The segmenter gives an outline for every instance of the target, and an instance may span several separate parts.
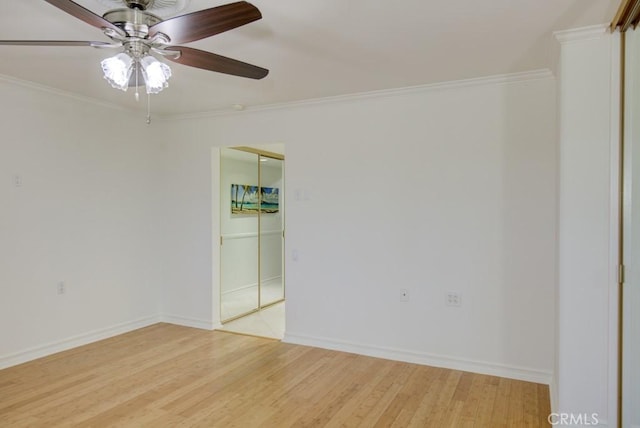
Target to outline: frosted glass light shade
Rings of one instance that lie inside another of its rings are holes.
[[[131,57],[125,53],[120,53],[115,56],[106,59],[101,62],[102,69],[104,73],[104,77],[110,84],[114,88],[126,91],[128,87],[129,82],[133,69],[133,61]]]
[[[168,86],[168,80],[172,75],[170,67],[149,55],[142,58],[140,61],[142,68],[142,73],[145,81],[147,93],[152,94],[156,94],[158,93]]]

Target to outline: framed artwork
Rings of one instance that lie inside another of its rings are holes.
[[[251,185],[235,184],[231,184],[231,214],[257,214],[260,209],[260,213],[277,213],[279,210],[279,188],[261,187]]]

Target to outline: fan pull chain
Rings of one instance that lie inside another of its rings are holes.
[[[151,94],[149,93],[147,93],[147,115],[146,122],[148,125],[151,124],[151,113],[150,102]]]

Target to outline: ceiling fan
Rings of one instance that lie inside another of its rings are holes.
[[[261,19],[262,15],[256,7],[245,1],[241,1],[170,18],[163,19],[149,12],[156,0],[121,0],[126,7],[108,11],[101,17],[71,0],[44,0],[48,3],[89,24],[102,30],[112,42],[88,41],[35,40],[0,40],[0,45],[41,46],[87,46],[97,48],[108,48],[123,49],[120,53],[101,62],[105,78],[113,87],[126,91],[128,87],[145,85],[148,94],[159,92],[167,86],[171,71],[168,65],[158,60],[155,56],[163,57],[171,61],[185,65],[215,72],[255,79],[262,79],[268,74],[268,70],[260,67],[205,51],[178,45],[206,38]]]

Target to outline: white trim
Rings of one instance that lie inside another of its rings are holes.
[[[556,413],[559,411],[558,398],[558,393],[557,380],[555,375],[553,375],[551,381],[549,384],[550,409],[551,413]]]
[[[609,32],[609,24],[600,24],[596,25],[553,32],[554,37],[561,43],[565,43],[598,39]]]
[[[549,385],[552,378],[551,372],[474,360],[411,351],[385,347],[381,347],[323,338],[295,334],[285,333],[282,342],[315,347],[399,361],[445,368],[508,378]]]
[[[182,120],[244,114],[269,110],[279,110],[300,107],[335,103],[340,102],[384,97],[477,86],[505,84],[553,78],[553,73],[548,69],[538,69],[529,71],[496,75],[442,82],[406,87],[379,90],[327,97],[287,102],[250,107],[243,111],[216,110],[190,114],[162,115],[155,113],[155,120],[165,121],[174,120]],[[126,112],[137,112],[137,110],[94,98],[80,95],[67,91],[5,75],[0,74],[0,80],[9,83],[100,106]]]
[[[240,112],[224,110],[219,110],[181,115],[169,115],[164,117],[165,120],[183,120],[245,114],[270,110],[279,110],[300,107],[329,104],[341,102],[394,96],[452,89],[480,86],[505,84],[554,78],[550,69],[539,69],[530,71],[481,77],[406,87],[371,91],[366,92],[296,101],[250,107]]]
[[[57,353],[112,337],[155,324],[159,322],[158,316],[150,316],[100,329],[98,329],[29,349],[0,357],[0,369],[6,368]]]
[[[619,311],[618,304],[619,299],[618,286],[618,267],[620,262],[619,243],[619,217],[620,189],[619,177],[620,171],[620,139],[621,135],[620,118],[622,112],[620,108],[620,95],[621,91],[620,70],[621,65],[620,50],[620,32],[612,34],[611,47],[611,73],[610,132],[610,205],[609,256],[608,313],[609,317],[608,340],[608,391],[607,416],[612,425],[616,426],[618,422],[618,318]]]
[[[160,322],[201,329],[209,330],[213,330],[221,327],[221,323],[214,324],[212,320],[205,320],[175,315],[165,314],[160,315]]]
[[[560,231],[560,210],[561,202],[560,198],[561,152],[561,83],[562,85],[561,53],[558,52],[556,69],[558,78],[555,87],[555,136],[556,140],[555,155],[555,163],[554,167],[555,173],[555,219],[554,268],[554,320],[553,374],[552,379],[549,385],[550,407],[551,412],[555,412],[559,411],[559,403],[558,378],[560,358],[559,354],[560,344],[559,339],[560,307],[559,303],[560,289],[560,241],[559,237]],[[560,51],[560,44],[556,44],[556,48]]]
[[[211,263],[210,267],[211,271],[211,307],[212,321],[217,326],[221,326],[221,251],[220,236],[222,236],[221,224],[222,220],[221,210],[220,206],[221,202],[221,149],[217,147],[212,147],[210,151],[210,164],[209,168],[211,175],[210,185],[211,201],[211,255],[210,259]]]
[[[53,87],[0,74],[0,82],[4,82],[18,86],[40,91],[86,103],[110,109],[130,113],[134,112],[139,113],[139,111],[135,109],[104,101],[99,99],[81,95],[69,91],[58,89]]]

